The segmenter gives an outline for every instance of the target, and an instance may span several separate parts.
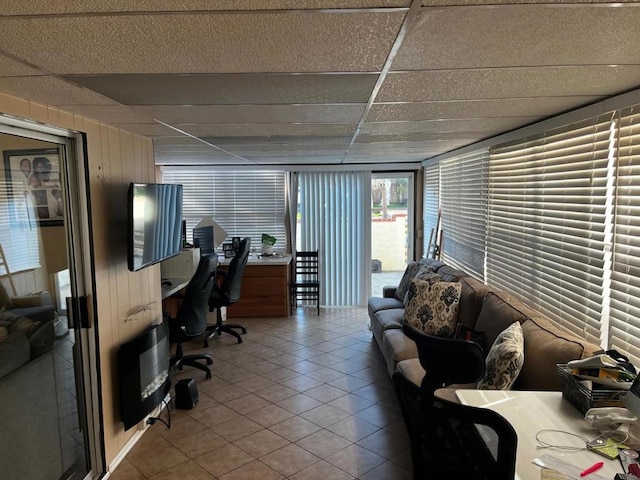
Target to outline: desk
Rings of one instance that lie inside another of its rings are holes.
[[[227,318],[256,317],[286,317],[290,315],[289,287],[291,255],[280,257],[262,257],[250,256],[242,280],[240,300],[236,303],[227,308]],[[223,268],[229,265],[231,259],[220,259],[219,266]]]
[[[167,298],[176,293],[187,286],[191,278],[167,278],[162,280],[164,282],[169,282],[171,285],[161,285],[162,295],[163,300]]]
[[[592,451],[573,452],[549,448],[545,449],[536,448],[537,442],[535,438],[537,432],[544,429],[550,429],[568,431],[593,440],[599,433],[588,428],[583,416],[571,405],[563,399],[561,392],[501,391],[473,390],[457,390],[456,395],[462,404],[491,409],[500,414],[511,423],[518,435],[516,474],[516,480],[539,480],[541,476],[539,467],[531,463],[532,460],[546,453],[581,468],[586,468],[602,460],[606,465],[596,473],[612,480],[616,473],[622,473],[622,468],[618,459],[610,460]],[[567,444],[568,440],[576,441],[570,437],[559,434],[547,433],[543,438],[547,443]]]

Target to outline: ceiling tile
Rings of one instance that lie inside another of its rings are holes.
[[[5,15],[28,15],[113,12],[145,12],[206,11],[226,11],[298,9],[361,8],[376,8],[407,7],[411,4],[410,0],[217,0],[213,2],[209,0],[185,0],[178,2],[174,0],[137,0],[133,2],[129,0],[102,0],[56,1],[43,2],[39,1],[29,1],[17,2],[13,0],[0,0],[0,11]]]
[[[0,90],[4,93],[22,98],[55,106],[76,105],[112,105],[116,103],[100,95],[89,90],[72,85],[62,80],[49,76],[31,76],[29,77],[0,77]]]
[[[4,77],[21,76],[33,76],[46,75],[46,73],[36,69],[10,58],[0,54],[0,76]]]
[[[71,76],[65,78],[128,105],[187,105],[282,104],[367,103],[377,80],[377,75],[369,74],[349,74],[321,75],[317,74],[297,75],[278,74],[274,75],[159,75]]]
[[[214,137],[218,136],[225,137],[231,136],[242,137],[246,135],[251,137],[270,136],[278,135],[323,136],[349,135],[354,133],[357,125],[341,124],[227,124],[197,125],[175,124],[179,129],[198,137]]]
[[[129,123],[123,123],[121,124],[114,124],[115,126],[134,133],[151,137],[156,136],[176,136],[176,131],[172,129],[161,124],[151,124]]]
[[[400,49],[392,66],[393,70],[415,70],[523,66],[640,64],[640,51],[637,47],[640,21],[640,9],[622,4],[590,5],[505,5],[486,8],[462,8],[422,9]]]
[[[504,117],[533,116],[546,116],[555,115],[596,101],[598,97],[578,96],[574,97],[550,97],[518,99],[504,99],[461,101],[426,102],[414,103],[382,104],[373,105],[367,117],[367,121],[409,121],[452,118],[481,118]]]
[[[590,96],[606,97],[636,88],[640,85],[640,65],[610,67],[558,67],[466,70],[453,70],[426,72],[393,73],[388,75],[376,99],[377,102],[400,102],[508,98]]]
[[[251,137],[247,136],[241,137],[236,136],[230,137],[202,137],[203,140],[218,145],[222,145],[231,148],[231,146],[261,146],[267,148],[271,146],[286,145],[305,145],[341,146],[345,147],[349,145],[353,134],[347,136],[300,136],[274,135],[267,137]]]
[[[137,112],[133,109],[125,106],[117,105],[95,106],[89,106],[72,105],[63,107],[67,111],[89,117],[102,122],[111,124],[130,123],[138,123],[155,124],[153,118],[147,115]]]
[[[481,134],[474,132],[449,132],[445,133],[409,133],[403,134],[371,135],[359,135],[356,140],[355,144],[364,143],[378,143],[376,144],[391,142],[408,142],[431,141],[444,141],[451,140],[464,141],[463,145],[473,143],[488,136],[485,132]]]
[[[496,0],[423,0],[422,5],[424,7],[444,6],[448,7],[455,6],[482,6],[480,5],[494,6],[497,4]],[[561,2],[558,0],[509,0],[508,4],[557,4]],[[566,3],[576,4],[610,4],[611,2],[607,0],[572,0]],[[634,3],[638,0],[621,0],[614,3]]]
[[[135,109],[152,117],[168,123],[320,123],[358,123],[365,108],[364,104],[336,105],[210,105],[172,106],[134,106]]]
[[[4,50],[57,74],[168,73],[317,72],[364,72],[379,71],[383,66],[406,13],[393,11],[382,13],[310,13],[280,12],[155,15],[65,16],[0,18],[0,42]]]
[[[387,122],[375,123],[367,122],[362,126],[361,131],[364,134],[383,135],[398,135],[409,133],[439,133],[462,132],[473,132],[477,133],[486,132],[500,132],[510,130],[524,126],[540,120],[540,117],[511,117],[509,118],[458,119],[412,121],[414,122]]]

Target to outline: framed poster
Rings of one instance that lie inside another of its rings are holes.
[[[60,173],[60,158],[58,149],[34,149],[30,150],[14,150],[4,151],[4,170],[8,197],[13,207],[14,218],[23,217],[18,212],[30,212],[38,222],[40,226],[59,226],[63,224],[64,212]]]

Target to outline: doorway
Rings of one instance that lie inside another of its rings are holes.
[[[373,296],[382,296],[382,290],[384,286],[394,286],[398,285],[408,262],[413,258],[414,176],[412,172],[397,172],[392,173],[372,173],[371,188],[371,287]]]
[[[102,469],[96,447],[93,429],[96,408],[86,398],[97,398],[90,392],[96,387],[84,380],[91,378],[90,350],[96,345],[89,340],[91,328],[79,328],[80,323],[87,326],[89,322],[78,306],[87,293],[83,249],[78,200],[79,169],[74,143],[71,139],[5,126],[0,118],[0,146],[4,157],[0,177],[0,305],[0,346],[0,409],[3,413],[0,422],[0,461],[4,477],[48,480],[85,478]],[[66,305],[76,314],[71,319]]]

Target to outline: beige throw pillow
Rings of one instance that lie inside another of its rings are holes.
[[[458,307],[460,299],[461,287],[460,282],[439,282],[433,283],[427,280],[414,279],[410,285],[405,304],[403,322],[411,325],[431,335],[451,338],[453,336],[458,316]]]
[[[485,373],[478,383],[477,388],[489,390],[509,390],[512,386],[517,378],[524,362],[524,341],[522,328],[519,322],[515,322],[497,336],[486,358],[486,364]]]

